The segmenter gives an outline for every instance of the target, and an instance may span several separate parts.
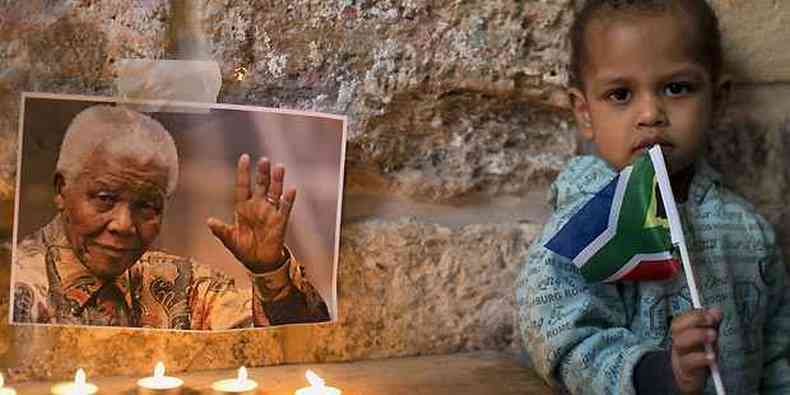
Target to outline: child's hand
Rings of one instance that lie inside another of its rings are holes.
[[[717,350],[718,327],[722,317],[722,312],[718,309],[700,309],[687,312],[673,319],[671,327],[672,344],[671,355],[672,368],[679,390],[684,394],[693,394],[702,393],[709,370],[709,366],[715,359],[717,355],[709,355],[705,350],[705,344],[710,344],[713,350]]]

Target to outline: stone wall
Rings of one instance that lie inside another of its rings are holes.
[[[221,66],[223,81],[219,102],[314,110],[350,116],[339,272],[339,322],[331,325],[293,327],[227,334],[196,334],[130,330],[0,326],[0,358],[15,380],[70,377],[78,362],[90,375],[143,374],[160,358],[173,371],[311,361],[336,361],[480,350],[519,351],[512,284],[529,244],[548,215],[542,198],[550,181],[579,148],[563,90],[567,52],[564,36],[575,11],[572,0],[476,0],[472,1],[316,0],[280,1],[188,0],[199,12],[205,49]],[[12,1],[0,1],[0,168],[0,236],[4,242],[0,257],[0,316],[6,317],[20,92],[25,91],[113,95],[114,62],[122,58],[173,58],[181,56],[176,37],[183,33],[173,16],[186,0]],[[790,56],[778,49],[790,34],[783,18],[790,16],[790,6],[775,0],[718,1],[731,67],[736,73],[736,92],[731,109],[712,139],[712,157],[734,187],[749,197],[780,230],[785,251],[790,251],[787,210],[782,203],[789,183],[784,144],[790,137],[784,98],[790,98]]]

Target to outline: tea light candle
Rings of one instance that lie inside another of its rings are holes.
[[[248,378],[248,376],[246,368],[242,366],[238,371],[237,379],[227,379],[218,381],[212,384],[212,389],[216,395],[253,395],[257,393],[258,384],[254,381]]]
[[[10,388],[8,388],[4,387],[4,378],[2,374],[0,374],[0,395],[16,395],[16,391]]]
[[[56,395],[92,395],[97,393],[98,389],[96,385],[86,382],[86,376],[83,369],[78,369],[75,376],[74,382],[66,382],[57,384],[51,388],[51,394]]]
[[[342,393],[339,389],[332,387],[325,386],[324,380],[322,379],[316,374],[312,370],[308,370],[305,375],[307,379],[311,386],[299,389],[295,393],[295,395],[339,395]]]
[[[181,388],[183,385],[183,380],[173,377],[165,376],[165,367],[162,362],[158,362],[155,367],[153,376],[143,378],[137,381],[138,389],[137,393],[141,395],[179,395],[181,392]]]

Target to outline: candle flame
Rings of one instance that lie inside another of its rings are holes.
[[[76,385],[80,386],[84,386],[86,383],[86,375],[83,369],[81,368],[79,369],[78,369],[75,375],[75,379],[74,380]]]
[[[248,374],[247,369],[243,366],[239,368],[237,377],[237,381],[240,383],[245,383],[248,379]]]
[[[322,379],[315,373],[311,370],[308,370],[305,375],[308,381],[312,387],[324,387],[324,380]]]
[[[0,387],[1,389],[4,385],[4,378],[2,374],[0,372]]]
[[[165,373],[165,367],[163,363],[164,362],[159,361],[156,365],[154,371],[154,377],[159,378],[164,377]]]

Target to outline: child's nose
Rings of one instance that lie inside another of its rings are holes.
[[[638,127],[657,127],[668,126],[669,121],[661,98],[655,95],[644,95],[638,103]]]

